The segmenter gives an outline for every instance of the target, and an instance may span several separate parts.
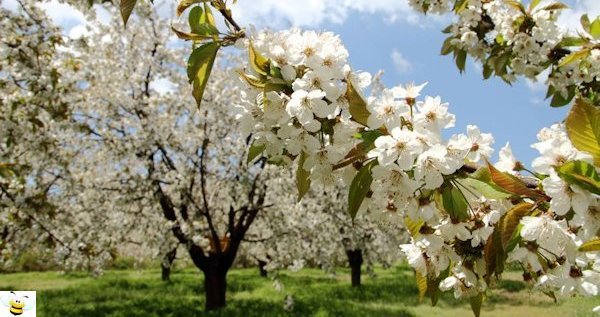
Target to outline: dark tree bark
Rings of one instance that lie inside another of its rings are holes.
[[[161,263],[161,276],[162,280],[166,282],[170,281],[171,269],[173,263],[176,257],[177,247],[175,247],[165,255],[162,262]]]
[[[206,311],[217,310],[225,307],[226,303],[226,279],[227,271],[219,267],[212,267],[205,271],[203,271],[204,275],[205,297],[206,301],[205,306]]]
[[[345,250],[348,257],[349,263],[351,270],[351,278],[353,287],[357,287],[361,286],[361,268],[363,261],[362,250],[358,249],[359,250]]]
[[[258,263],[260,272],[260,276],[263,277],[267,277],[268,273],[265,267],[267,264],[267,262],[260,260],[258,260]]]

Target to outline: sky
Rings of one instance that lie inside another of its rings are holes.
[[[293,26],[321,31],[331,31],[339,34],[350,53],[350,62],[353,69],[367,71],[375,75],[380,69],[384,71],[383,79],[387,87],[414,82],[418,84],[428,82],[421,95],[441,96],[442,100],[449,103],[450,111],[456,115],[456,126],[450,133],[465,132],[468,124],[477,125],[482,131],[494,134],[496,152],[492,160],[497,160],[497,151],[509,141],[517,158],[528,166],[538,153],[529,146],[536,141],[536,134],[541,128],[563,120],[569,107],[551,108],[545,97],[546,88],[542,81],[536,82],[522,80],[510,86],[498,78],[483,80],[480,66],[470,59],[465,73],[460,74],[451,56],[441,56],[439,52],[445,36],[440,31],[451,22],[452,16],[426,16],[418,14],[411,10],[405,0],[239,0],[232,8],[233,15],[242,25],[279,30]],[[54,0],[42,5],[54,21],[65,29],[65,34],[76,36],[84,30],[85,17],[79,12]],[[564,28],[573,31],[579,26],[579,17],[587,12],[591,18],[600,15],[600,0],[562,0],[571,8],[564,11],[559,21]],[[173,17],[174,0],[164,0],[158,4],[160,14],[169,18]],[[14,0],[4,0],[3,6],[14,6]],[[101,19],[108,20],[106,11],[99,10]]]

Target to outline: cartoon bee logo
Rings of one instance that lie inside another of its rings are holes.
[[[29,296],[25,295],[19,295],[12,291],[8,292],[7,296],[2,297],[2,303],[8,307],[8,312],[13,316],[22,316],[25,312],[33,309],[35,305],[35,302],[31,300]]]

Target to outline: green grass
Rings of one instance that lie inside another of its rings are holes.
[[[329,276],[319,270],[305,269],[296,273],[284,272],[279,275],[285,287],[280,293],[272,287],[272,280],[259,277],[257,269],[234,269],[228,276],[228,307],[218,312],[205,313],[202,308],[204,302],[202,276],[196,270],[188,269],[174,272],[171,283],[163,283],[160,279],[160,270],[128,271],[110,271],[100,278],[93,278],[81,273],[62,275],[55,272],[6,274],[0,276],[0,290],[38,290],[38,316],[86,316],[136,317],[141,316],[175,316],[179,317],[198,316],[263,317],[280,316],[351,317],[365,316],[380,317],[443,316],[472,316],[468,303],[455,300],[451,294],[446,294],[434,308],[426,302],[419,303],[412,271],[405,267],[387,270],[378,270],[375,278],[364,276],[362,288],[351,288],[349,284],[349,272],[341,268],[336,276]],[[600,304],[600,298],[573,298],[556,304],[539,293],[531,293],[526,285],[518,280],[518,275],[509,273],[508,278],[484,302],[481,316],[568,317],[592,316],[591,308]],[[284,296],[292,294],[295,300],[294,311],[288,312],[283,309]]]

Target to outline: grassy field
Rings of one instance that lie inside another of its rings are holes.
[[[363,277],[363,286],[359,288],[350,288],[348,271],[341,268],[335,276],[326,275],[320,270],[306,269],[296,273],[283,272],[279,275],[285,289],[278,293],[272,286],[272,280],[259,277],[257,269],[245,269],[233,270],[228,276],[228,305],[226,309],[211,314],[203,312],[203,294],[202,277],[197,271],[190,269],[174,272],[171,283],[160,282],[160,270],[131,271],[110,271],[100,278],[92,278],[85,274],[27,273],[0,275],[0,290],[38,290],[38,316],[84,317],[101,316],[121,317],[152,316],[204,316],[259,317],[282,316],[355,317],[362,316],[385,317],[434,316],[472,316],[468,304],[454,300],[451,294],[446,294],[436,307],[430,307],[428,302],[419,303],[412,272],[406,267],[387,270],[378,270],[375,278]],[[515,273],[484,301],[482,316],[541,317],[575,317],[592,316],[592,308],[600,303],[600,298],[575,298],[557,303],[536,293],[530,293]],[[289,312],[283,309],[284,298],[288,294],[293,295],[295,302],[293,311]]]

